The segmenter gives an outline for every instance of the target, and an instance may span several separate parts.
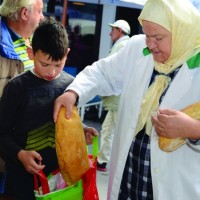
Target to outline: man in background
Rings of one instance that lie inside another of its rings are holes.
[[[44,17],[42,12],[43,8],[43,0],[19,0],[15,1],[11,0],[4,0],[0,7],[0,98],[1,98],[4,86],[9,80],[17,75],[22,72],[28,70],[33,66],[33,62],[29,60],[26,50],[29,45],[30,47],[30,38],[35,29],[39,23]],[[0,173],[4,171],[4,162],[2,159],[3,155],[1,155],[1,148],[0,150]]]
[[[110,158],[112,143],[115,125],[117,116],[119,100],[120,96],[113,96],[115,95],[111,96],[102,97],[103,105],[104,109],[108,111],[102,125],[101,136],[101,144],[97,160],[98,160],[97,165],[97,169],[100,171],[107,171],[107,164]],[[113,43],[113,45],[109,52],[109,56],[117,52],[124,47],[131,37],[127,36],[130,34],[130,27],[128,23],[124,20],[118,20],[113,23],[114,24],[109,24],[109,25],[112,29],[110,33],[111,39]]]
[[[30,46],[30,38],[33,32],[39,23],[44,17],[42,12],[43,8],[43,0],[28,0],[30,1],[22,0],[15,1],[11,0],[4,0],[0,7],[0,33],[1,37],[0,44],[0,97],[1,97],[3,89],[8,80],[12,78],[18,74],[29,69],[33,66],[33,62],[29,60],[26,50],[27,46]]]

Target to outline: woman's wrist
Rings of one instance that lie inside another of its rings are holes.
[[[77,106],[79,101],[79,96],[75,91],[68,89],[70,90],[66,90],[66,92],[69,92],[73,94],[75,98],[75,102],[74,105]]]

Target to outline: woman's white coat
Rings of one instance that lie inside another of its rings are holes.
[[[132,37],[125,48],[114,55],[101,60],[86,68],[83,72],[79,74],[77,79],[68,87],[78,93],[80,97],[80,106],[96,95],[107,96],[114,94],[117,95],[121,93],[121,97],[117,125],[115,130],[109,175],[108,200],[117,200],[123,171],[130,146],[133,139],[142,99],[143,96],[148,87],[154,67],[152,55],[144,56],[143,51],[145,47],[145,35],[138,35]],[[156,134],[153,129],[151,136],[151,170],[153,182],[153,192],[155,200],[200,200],[200,153],[187,145],[183,146],[174,152],[168,153],[161,151],[158,146],[158,139]],[[165,96],[162,101],[161,108],[171,108],[179,110],[200,100],[200,65],[193,69],[189,69],[186,63],[184,63],[169,88]]]

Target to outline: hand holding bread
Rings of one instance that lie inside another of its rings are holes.
[[[186,143],[186,142],[185,138],[176,138],[174,139],[161,136],[159,136],[158,142],[160,149],[167,152],[171,152],[177,149],[182,146],[182,145]],[[191,117],[195,119],[200,119],[200,102],[193,104],[187,107],[182,110],[181,111]]]

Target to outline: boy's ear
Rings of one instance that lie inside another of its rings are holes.
[[[32,48],[33,47],[27,47],[27,53],[30,60],[33,60],[34,58],[34,54]]]

